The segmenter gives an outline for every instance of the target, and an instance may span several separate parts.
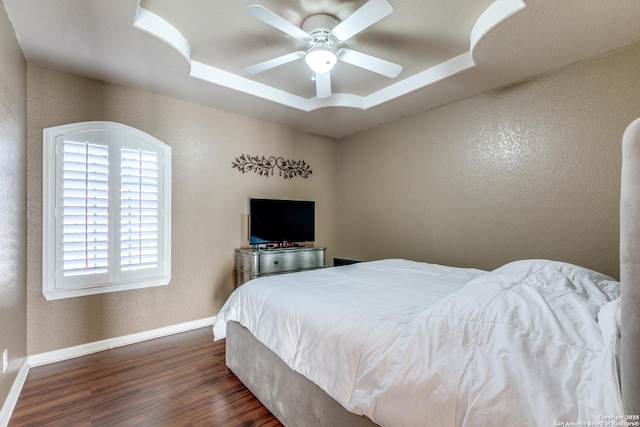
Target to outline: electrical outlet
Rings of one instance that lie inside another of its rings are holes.
[[[8,369],[8,349],[5,349],[2,354],[2,373],[5,373]]]

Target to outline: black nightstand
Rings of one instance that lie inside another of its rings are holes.
[[[361,261],[349,259],[339,258],[333,258],[333,266],[340,266],[349,265],[361,262]]]

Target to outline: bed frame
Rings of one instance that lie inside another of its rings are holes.
[[[227,365],[246,386],[285,426],[294,427],[366,427],[379,426],[366,417],[349,412],[314,383],[291,369],[272,351],[260,342],[245,328],[236,322],[230,320],[227,324],[226,353]]]
[[[621,326],[620,356],[621,388],[624,408],[627,415],[640,415],[640,277],[640,119],[636,119],[626,130],[623,137],[623,145],[622,152],[623,156],[621,182],[620,229]]]
[[[238,323],[229,321],[227,325],[227,365],[249,389],[286,427],[332,427],[337,426],[364,427],[379,426],[367,418],[349,412],[316,385],[291,369],[273,352],[253,337],[249,331]],[[620,360],[621,388],[624,408],[626,415],[640,415],[640,125],[640,119],[636,119],[626,130],[623,137],[623,156],[621,186],[620,233],[621,323]],[[602,414],[615,416],[620,414]]]

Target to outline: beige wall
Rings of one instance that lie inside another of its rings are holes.
[[[0,354],[4,349],[8,349],[9,361],[9,371],[5,374],[0,374],[0,409],[4,403],[10,391],[18,371],[25,360],[27,336],[26,321],[26,148],[26,64],[3,4],[0,2]]]
[[[233,249],[246,244],[246,219],[248,198],[252,196],[282,198],[311,199],[316,201],[316,245],[326,246],[328,261],[337,247],[337,184],[338,145],[336,141],[298,132],[279,126],[144,92],[53,71],[29,64],[27,70],[28,92],[27,160],[28,180],[28,353],[33,354],[214,316],[233,289]],[[172,279],[169,286],[46,302],[41,293],[42,130],[47,127],[86,120],[110,120],[133,126],[158,138],[172,147]],[[285,180],[277,175],[267,178],[252,174],[242,174],[230,166],[233,159],[243,153],[306,160],[314,171],[307,180],[299,177]]]
[[[624,128],[640,114],[640,44],[611,55],[579,63],[523,83],[455,103],[383,126],[346,139],[340,144],[340,256],[368,260],[389,257],[400,257],[437,263],[491,269],[513,260],[527,258],[550,258],[579,264],[618,277],[620,143]]]

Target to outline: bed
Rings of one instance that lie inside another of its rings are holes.
[[[621,282],[579,266],[548,260],[519,260],[489,272],[401,260],[384,260],[257,279],[244,284],[234,292],[215,319],[214,338],[226,338],[228,366],[285,426],[410,426],[569,425],[573,423],[639,422],[640,372],[635,357],[640,346],[640,290],[636,284],[640,265],[640,169],[640,120],[629,126],[623,139],[623,160],[621,210]]]

